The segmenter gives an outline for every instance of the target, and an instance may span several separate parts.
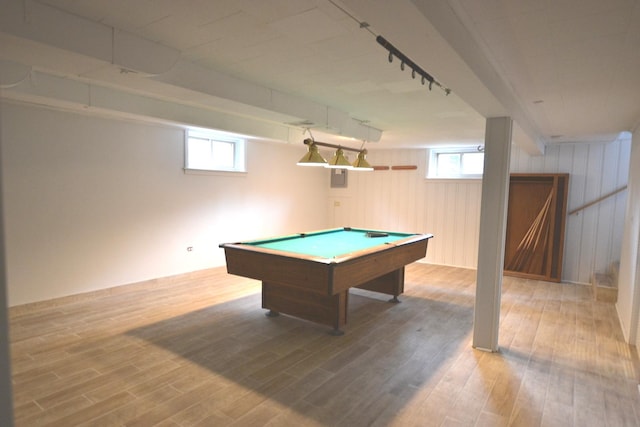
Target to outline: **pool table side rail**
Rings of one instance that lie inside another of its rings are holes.
[[[429,234],[416,234],[403,239],[392,242],[388,242],[361,250],[347,253],[332,258],[332,263],[343,263],[355,258],[366,256],[366,255],[390,249],[394,247],[400,247],[424,241],[428,241],[433,236]],[[415,260],[419,259],[425,256],[426,252],[424,254]]]
[[[285,257],[294,258],[302,260],[324,264],[330,264],[335,262],[334,258],[327,258],[314,255],[304,254],[276,249],[261,247],[242,242],[240,243],[228,243],[220,244],[219,247],[225,249],[225,251],[230,248],[242,251],[253,252]]]
[[[326,295],[332,295],[363,284],[407,265],[422,258],[426,255],[428,241],[433,235],[415,235],[391,244],[385,244],[330,259],[240,244],[221,244],[225,252],[228,273],[264,281],[298,287]]]
[[[350,227],[344,227],[340,228],[334,228],[310,231],[311,232],[304,232],[281,236],[273,236],[241,242],[243,244],[255,245],[257,244],[281,241],[303,237],[312,237],[318,235],[334,233],[345,231],[365,232],[373,232],[388,233],[394,235],[401,235],[408,236],[422,234],[420,233],[392,232],[383,230],[371,229],[366,229]]]
[[[337,293],[355,287],[368,288],[364,284],[398,270],[404,269],[405,266],[426,256],[429,237],[425,236],[419,239],[409,239],[405,243],[396,245],[392,244],[387,245],[382,249],[375,251],[362,251],[362,256],[351,258],[343,262],[334,264],[333,273],[332,292]]]
[[[229,243],[223,243],[218,246],[223,249],[232,248],[241,250],[258,252],[278,256],[282,256],[326,264],[345,262],[354,257],[359,257],[395,246],[399,246],[434,237],[430,234],[413,234],[405,238],[391,242],[384,243],[361,250],[349,252],[330,258],[313,255],[294,252],[257,246],[253,243],[258,242],[257,240],[245,242]],[[286,236],[280,239],[265,239],[260,241],[268,242],[299,237],[303,234],[297,235]],[[303,233],[306,234],[317,234],[321,232]],[[332,231],[340,231],[340,229],[336,229]]]
[[[282,252],[269,250],[259,251],[245,245],[224,245],[228,273],[263,281],[301,287],[323,294],[327,294],[327,284],[330,280],[331,269],[330,263],[314,261],[312,258],[284,256]]]
[[[353,230],[360,231],[365,231],[361,229],[356,229],[349,227],[344,227],[342,228],[336,228],[317,230],[308,232],[296,233],[288,235],[280,236],[273,236],[264,238],[254,239],[248,241],[240,242],[237,244],[256,245],[282,241],[304,237],[312,237],[318,235],[334,233]]]

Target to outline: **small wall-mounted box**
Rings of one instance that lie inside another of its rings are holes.
[[[346,169],[331,169],[331,188],[347,188],[348,170]]]

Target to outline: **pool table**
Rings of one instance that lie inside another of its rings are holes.
[[[225,252],[228,273],[262,281],[262,307],[270,311],[266,315],[275,316],[282,313],[330,326],[334,335],[342,335],[347,321],[348,295],[351,286],[391,295],[393,302],[398,302],[398,297],[404,290],[404,266],[426,256],[428,240],[434,236],[430,234],[414,234],[344,227],[251,241],[219,244]]]

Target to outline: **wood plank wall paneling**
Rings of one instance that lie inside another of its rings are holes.
[[[631,141],[629,136],[621,136],[618,140],[608,143],[583,143],[561,144],[547,147],[545,155],[534,159],[519,149],[512,150],[512,172],[565,172],[570,174],[568,210],[579,207],[603,195],[627,184]],[[581,283],[590,283],[592,272],[605,272],[611,263],[619,260],[626,204],[626,192],[622,192],[577,214],[567,217],[563,274],[563,280]]]
[[[628,162],[630,150],[630,139],[626,136],[607,144],[589,144],[585,143],[565,144],[547,147],[546,154],[534,161],[522,151],[515,149],[512,158],[512,172],[566,172],[570,174],[569,189],[569,210],[580,206],[622,186],[626,185],[628,177]],[[593,271],[605,271],[613,261],[619,260],[621,240],[627,193],[623,192],[576,215],[569,216],[567,222],[563,280],[584,283],[589,282]]]
[[[426,180],[426,150],[383,150],[369,153],[368,159],[373,164],[394,166],[393,165],[417,164],[416,170],[392,170],[368,172],[349,172],[348,187],[344,189],[331,189],[329,207],[334,212],[328,216],[334,220],[331,226],[343,226],[348,225],[372,228],[431,233],[436,237],[430,241],[426,261],[432,263],[475,268],[477,257],[481,185],[481,181],[469,180],[450,180],[442,181]],[[438,236],[448,236],[440,240]]]
[[[475,268],[477,263],[481,186],[480,181],[466,180],[425,180],[427,155],[426,150],[375,150],[369,152],[368,159],[372,164],[392,166],[396,165],[417,164],[417,170],[393,170],[349,173],[348,187],[344,189],[332,189],[329,193],[332,226],[353,226],[433,233],[436,237],[430,241],[426,261],[437,264]],[[516,147],[512,149],[511,171],[525,173],[570,173],[568,210],[578,207],[600,196],[627,184],[631,141],[629,136],[624,136],[610,143],[568,143],[548,146],[544,156],[531,156]],[[588,284],[594,271],[605,272],[612,262],[619,260],[626,204],[626,192],[622,192],[607,200],[567,219],[563,273],[563,280]]]

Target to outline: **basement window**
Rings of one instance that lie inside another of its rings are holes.
[[[475,147],[435,148],[429,150],[428,169],[427,178],[434,179],[481,179],[483,174],[484,160],[484,151],[482,146]]]
[[[198,130],[189,130],[186,132],[185,155],[185,171],[211,171],[234,172],[246,172],[245,161],[245,139],[237,138],[225,133],[219,133],[214,131]]]

